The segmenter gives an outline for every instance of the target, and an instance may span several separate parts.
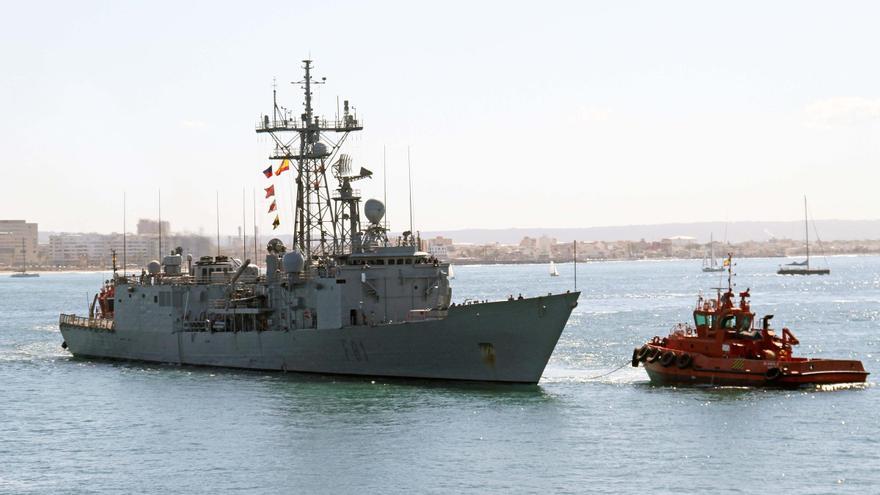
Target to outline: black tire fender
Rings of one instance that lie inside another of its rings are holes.
[[[633,367],[638,367],[639,365],[639,350],[638,348],[634,348],[633,350],[631,363]]]
[[[782,372],[779,368],[775,367],[769,369],[765,372],[765,376],[768,381],[772,381],[776,380],[782,376]]]
[[[660,364],[664,367],[668,367],[673,364],[676,360],[676,354],[671,351],[666,351],[662,356],[660,360]]]
[[[689,368],[693,363],[693,357],[687,353],[682,353],[676,361],[678,368],[683,369]]]
[[[646,360],[651,349],[648,345],[643,345],[639,350],[638,357],[639,361],[643,362]]]

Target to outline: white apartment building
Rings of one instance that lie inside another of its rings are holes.
[[[26,257],[28,265],[35,264],[38,260],[38,223],[29,223],[24,220],[0,220],[0,265],[19,268]]]

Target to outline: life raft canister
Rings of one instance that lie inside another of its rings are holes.
[[[689,367],[693,364],[693,358],[690,354],[684,353],[678,357],[676,363],[679,369],[685,369]]]
[[[676,360],[676,354],[671,351],[667,351],[661,356],[660,363],[663,367],[667,367],[673,364]]]

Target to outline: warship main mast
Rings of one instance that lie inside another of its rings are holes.
[[[218,255],[194,257],[178,247],[160,261],[151,261],[139,278],[115,274],[95,296],[87,317],[62,313],[59,322],[64,347],[76,356],[255,369],[333,374],[537,383],[579,296],[578,292],[502,301],[460,305],[453,304],[447,264],[420,250],[418,239],[409,230],[392,246],[382,225],[386,206],[375,198],[364,202],[363,213],[370,225],[361,227],[360,193],[351,185],[373,174],[362,166],[353,174],[352,159],[339,151],[350,133],[364,129],[346,100],[342,116],[331,122],[316,116],[312,107],[312,85],[324,83],[313,79],[311,60],[304,60],[304,112],[296,118],[278,103],[274,88],[272,115],[263,115],[255,130],[272,136],[275,146],[269,158],[294,163],[296,190],[293,249],[289,252],[279,239],[271,239],[266,248],[264,273],[250,263]]]
[[[360,198],[350,186],[350,182],[371,176],[371,172],[361,168],[361,174],[351,176],[350,157],[339,152],[351,132],[361,131],[363,127],[351,110],[348,99],[344,101],[342,118],[328,121],[315,115],[312,104],[312,85],[325,84],[326,78],[315,82],[312,77],[312,60],[303,60],[304,77],[301,81],[293,83],[302,86],[304,95],[304,112],[296,118],[288,109],[277,105],[277,91],[273,88],[273,116],[264,115],[255,132],[268,134],[276,145],[269,158],[273,160],[288,160],[295,163],[296,179],[296,203],[294,217],[294,245],[303,255],[309,264],[319,263],[327,258],[351,252],[359,226],[358,205]],[[337,194],[332,196],[327,174],[329,168],[341,185]],[[329,133],[339,134],[338,138],[334,140],[329,137]],[[287,134],[293,134],[292,139],[284,139]]]

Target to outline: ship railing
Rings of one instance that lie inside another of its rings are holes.
[[[345,197],[356,198],[361,198],[361,191],[358,189],[352,189],[351,191],[346,193]],[[335,199],[343,199],[343,194],[337,191],[333,193],[332,198]]]
[[[197,320],[193,321],[184,321],[182,325],[184,331],[191,332],[195,332],[208,331],[209,327],[208,322],[204,320]]]
[[[681,336],[686,335],[688,336],[695,335],[696,331],[689,324],[683,323],[678,323],[671,328],[671,333],[677,335]]]
[[[300,119],[290,118],[292,119],[283,119],[273,120],[264,118],[256,123],[255,128],[258,131],[264,131],[303,130],[309,128],[309,123],[304,122]],[[323,129],[350,130],[358,130],[363,128],[363,121],[350,116],[348,119],[338,119],[334,120],[318,119],[318,126]]]
[[[59,318],[59,324],[95,329],[114,331],[115,324],[113,319],[81,317],[69,314],[61,314]]]

